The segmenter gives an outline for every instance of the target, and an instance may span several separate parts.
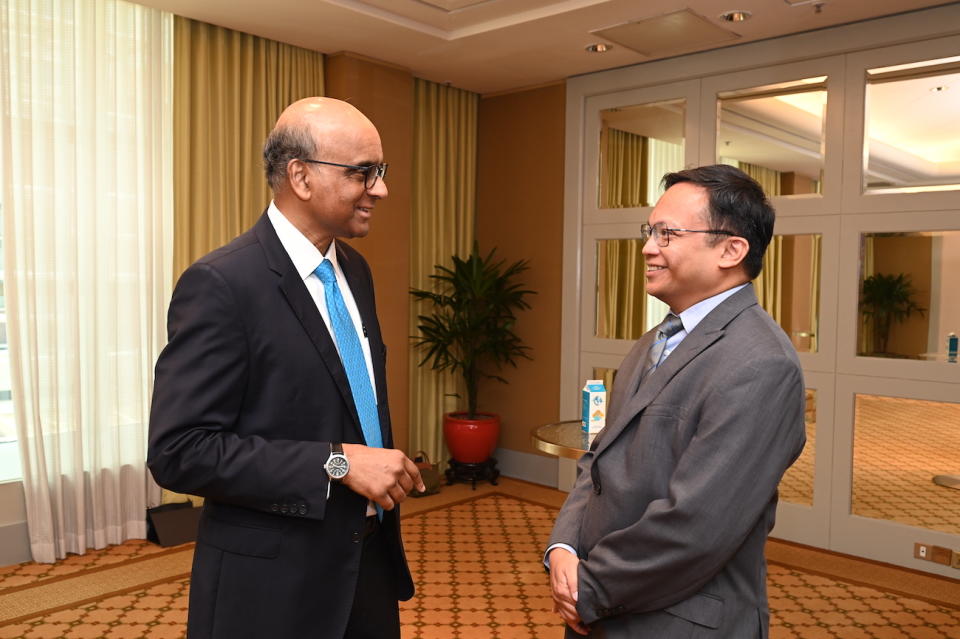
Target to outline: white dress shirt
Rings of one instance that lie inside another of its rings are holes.
[[[349,313],[361,344],[373,394],[376,401],[376,385],[373,372],[369,341],[353,295],[337,260],[335,240],[331,241],[325,256],[281,213],[272,200],[266,212],[284,248],[314,301],[339,352],[325,299],[324,284],[314,272],[325,257],[331,261],[340,291],[346,308]]]
[[[323,283],[314,272],[325,257],[331,261],[344,304],[352,320],[362,348],[373,394],[376,402],[376,387],[368,338],[351,290],[338,263],[334,239],[324,256],[282,213],[271,199],[267,212],[269,219],[280,240],[318,309],[339,353],[339,349],[327,306]],[[368,501],[367,516],[375,515],[376,511],[372,503]],[[328,499],[330,494],[330,487],[328,483]]]

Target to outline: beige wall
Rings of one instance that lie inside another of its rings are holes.
[[[413,77],[408,71],[347,53],[326,56],[325,65],[326,95],[348,101],[356,106],[372,120],[380,132],[386,160],[390,165],[386,181],[390,195],[376,206],[370,233],[366,238],[349,241],[361,252],[370,264],[375,280],[378,313],[388,353],[387,364],[387,380],[395,446],[406,450],[408,439],[409,338],[408,313],[410,220],[411,216],[411,162],[413,147]]]
[[[532,310],[521,312],[516,330],[531,349],[532,361],[521,360],[517,369],[508,368],[502,372],[509,385],[486,380],[480,387],[480,403],[483,409],[500,414],[503,423],[499,447],[527,453],[535,452],[530,442],[530,431],[535,425],[557,420],[559,408],[563,199],[565,85],[558,84],[536,89],[483,98],[479,110],[477,201],[477,239],[483,254],[495,247],[500,258],[511,261],[529,259],[531,269],[524,274],[523,283],[538,294],[531,298]]]

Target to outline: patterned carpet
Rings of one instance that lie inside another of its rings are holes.
[[[540,553],[551,528],[560,494],[550,497],[548,506],[501,492],[523,493],[524,483],[505,479],[499,488],[481,487],[473,494],[464,486],[445,488],[442,494],[467,496],[466,500],[432,507],[426,498],[418,501],[418,511],[404,517],[404,536],[418,591],[415,598],[401,605],[404,639],[529,638],[560,638],[563,628],[552,610],[547,578],[540,565]],[[27,563],[0,569],[0,638],[176,638],[183,637],[191,544],[163,550],[144,541],[134,541],[48,566]],[[933,584],[933,590],[903,594],[911,579],[892,589],[863,584],[871,577],[855,566],[870,564],[792,545],[777,547],[771,561],[769,582],[773,639],[960,639],[960,583],[906,572],[901,574]],[[844,578],[822,574],[843,568]],[[810,572],[797,564],[815,566]]]

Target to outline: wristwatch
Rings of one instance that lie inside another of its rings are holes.
[[[338,443],[331,443],[331,452],[324,466],[330,480],[333,481],[339,481],[343,479],[349,471],[350,466],[347,458],[344,454],[342,444]]]

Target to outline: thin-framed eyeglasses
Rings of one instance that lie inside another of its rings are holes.
[[[736,234],[730,231],[719,229],[713,229],[697,230],[677,228],[668,228],[662,221],[652,225],[644,223],[640,228],[641,240],[645,244],[651,236],[659,247],[666,247],[669,245],[671,236],[678,236],[679,233],[703,233],[718,234],[730,236],[735,236]]]
[[[384,180],[389,165],[385,163],[364,165],[355,165],[338,163],[308,159],[302,159],[302,161],[315,164],[327,165],[348,168],[363,172],[364,176],[364,185],[366,190],[372,189],[376,183],[378,178]]]

